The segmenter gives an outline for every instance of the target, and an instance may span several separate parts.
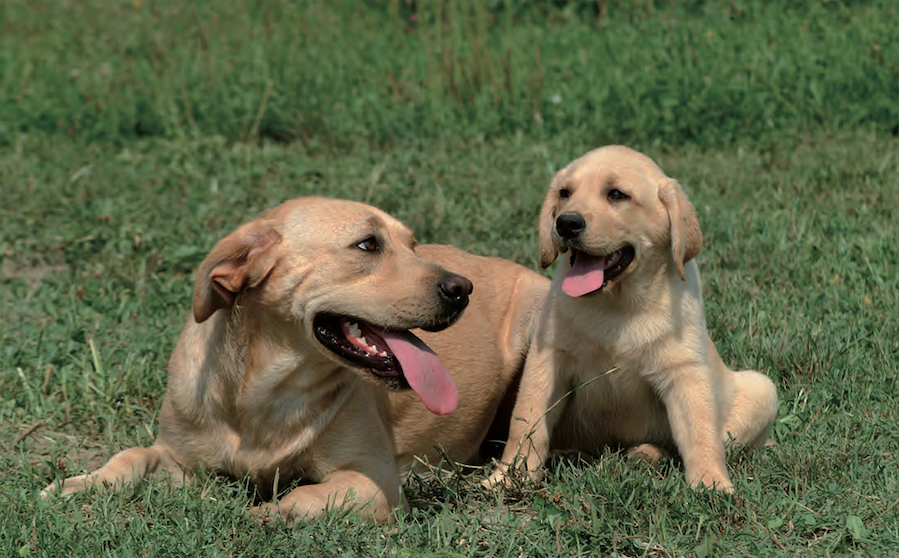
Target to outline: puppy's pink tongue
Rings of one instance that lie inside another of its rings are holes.
[[[399,361],[407,382],[431,412],[438,415],[448,415],[456,409],[458,401],[458,391],[451,377],[431,348],[410,332],[393,332],[382,330],[378,332],[387,344],[391,352]]]
[[[607,265],[608,257],[597,257],[579,251],[571,268],[562,283],[562,289],[564,293],[572,297],[579,297],[597,290],[602,287],[604,279],[604,271]]]

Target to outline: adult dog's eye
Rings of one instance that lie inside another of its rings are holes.
[[[381,247],[376,237],[370,236],[360,242],[355,247],[363,251],[376,252],[380,251]]]
[[[611,189],[607,195],[608,199],[612,201],[620,201],[630,199],[630,196],[617,189]]]
[[[571,193],[570,192],[567,188],[564,188],[559,191],[559,196],[561,199],[565,199],[570,197]]]

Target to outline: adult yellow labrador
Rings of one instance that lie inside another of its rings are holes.
[[[99,470],[48,485],[41,495],[74,493],[96,485],[116,489],[159,472],[182,485],[202,466],[236,478],[249,478],[264,497],[270,498],[294,480],[304,481],[278,501],[254,508],[255,513],[294,519],[312,518],[330,507],[349,505],[382,520],[388,518],[392,508],[405,505],[400,482],[416,454],[439,461],[438,445],[457,460],[475,460],[494,414],[520,370],[546,285],[540,276],[509,262],[471,256],[444,246],[418,250],[458,266],[485,283],[484,292],[466,312],[470,317],[449,335],[420,333],[450,362],[455,380],[432,349],[409,329],[444,330],[459,319],[471,298],[470,280],[418,255],[411,231],[394,218],[370,206],[348,201],[311,197],[289,201],[242,226],[219,242],[201,265],[195,285],[192,313],[170,358],[168,387],[161,411],[158,439],[148,448],[130,448],[117,454]],[[412,388],[391,394],[387,388]]]
[[[778,409],[774,383],[761,373],[750,370],[734,372],[726,368],[707,333],[698,267],[694,260],[701,248],[701,234],[695,211],[679,185],[644,155],[621,146],[608,146],[589,152],[556,174],[543,203],[539,224],[542,267],[549,267],[561,252],[568,255],[557,268],[528,356],[501,465],[485,483],[489,485],[505,482],[509,464],[521,463],[533,478],[552,448],[593,450],[605,446],[629,447],[631,454],[657,459],[667,451],[677,451],[682,458],[688,483],[730,491],[734,489],[725,464],[725,443],[730,441],[750,449],[763,444]]]

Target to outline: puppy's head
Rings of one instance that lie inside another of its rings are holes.
[[[570,164],[555,175],[543,204],[539,222],[541,257],[541,265],[545,268],[552,264],[560,253],[569,253],[568,269],[562,284],[562,290],[571,296],[581,296],[608,289],[610,285],[625,284],[630,276],[647,277],[667,266],[685,279],[684,264],[697,256],[701,248],[701,234],[694,208],[686,197],[677,181],[665,175],[654,162],[642,154],[622,146],[607,146],[590,152]]]
[[[454,323],[467,305],[472,288],[470,281],[416,255],[412,231],[391,216],[368,205],[349,201],[310,197],[289,201],[265,213],[262,217],[244,225],[218,243],[200,267],[196,283],[193,309],[196,322],[203,322],[217,312],[226,313],[231,321],[252,324],[257,337],[272,337],[299,351],[318,351],[331,360],[352,369],[365,378],[392,388],[414,388],[428,408],[441,415],[453,411],[458,398],[453,382],[435,354],[423,342],[407,330],[414,328],[438,331]]]

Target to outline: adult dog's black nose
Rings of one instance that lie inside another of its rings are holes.
[[[438,283],[438,289],[443,298],[452,305],[460,310],[466,307],[469,301],[469,296],[473,291],[473,285],[470,280],[462,276],[454,274],[448,274],[441,279]]]
[[[559,235],[565,239],[572,239],[578,236],[586,227],[586,223],[584,218],[580,213],[572,212],[567,213],[563,213],[556,219],[556,229]]]

